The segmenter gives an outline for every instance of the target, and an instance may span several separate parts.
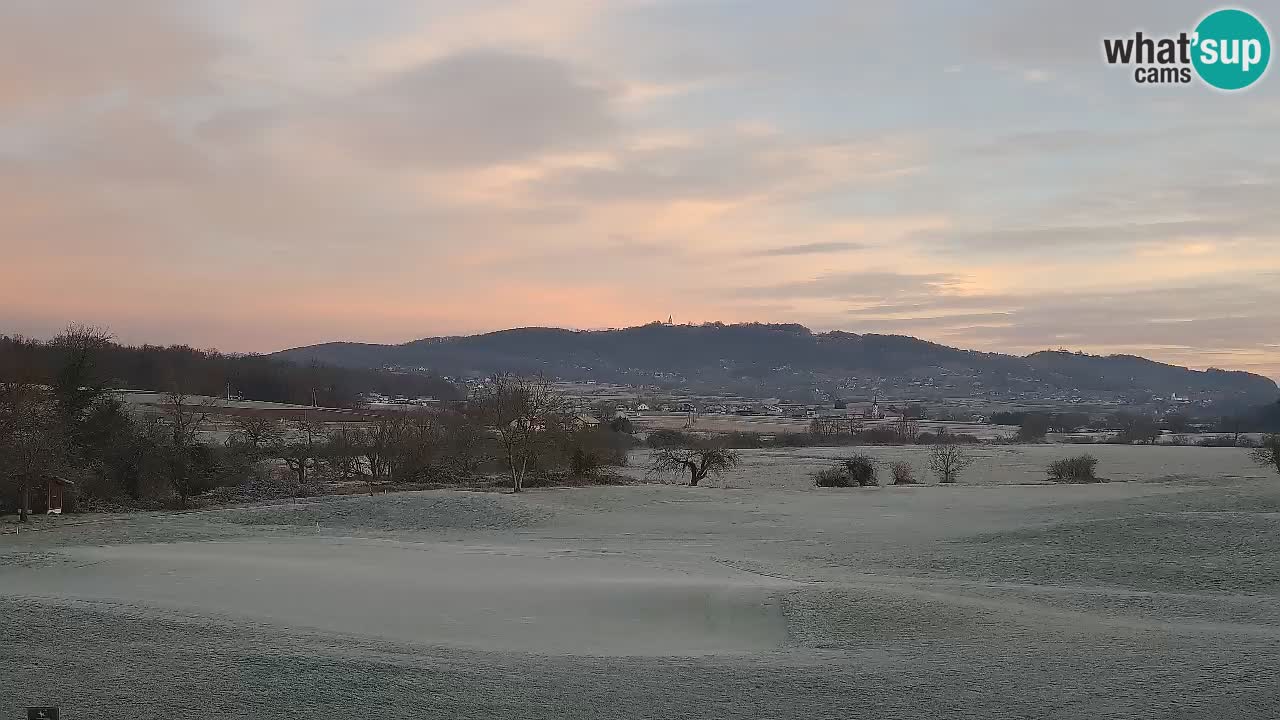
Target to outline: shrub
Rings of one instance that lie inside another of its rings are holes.
[[[903,485],[916,484],[917,481],[914,475],[914,469],[910,463],[905,461],[894,461],[890,466],[894,485]]]
[[[773,439],[773,444],[782,447],[810,447],[818,444],[818,438],[811,434],[806,432],[786,432],[776,435]]]
[[[813,445],[812,436],[807,433],[795,432],[783,432],[774,436],[772,440],[773,445],[785,447],[803,447]]]
[[[812,474],[815,484],[820,487],[862,487],[879,485],[876,475],[876,467],[875,462],[871,457],[859,454],[842,461],[839,465],[822,469]]]
[[[690,443],[691,439],[689,435],[683,432],[676,430],[655,430],[648,435],[647,442],[649,447],[657,449],[683,447],[687,447]]]
[[[575,448],[570,459],[570,476],[581,478],[595,474],[600,468],[602,464],[599,457],[593,452],[587,452],[580,448]]]
[[[1101,482],[1096,476],[1095,472],[1098,461],[1095,457],[1086,454],[1063,459],[1052,462],[1047,469],[1049,479],[1056,482],[1081,483]]]
[[[876,463],[869,455],[858,454],[844,460],[843,465],[851,483],[860,486],[873,486],[878,485]]]
[[[1250,457],[1259,465],[1265,467],[1273,467],[1280,473],[1280,434],[1272,433],[1264,436],[1258,446],[1250,450]]]
[[[812,474],[816,486],[823,487],[835,487],[840,488],[851,487],[852,483],[847,473],[843,467],[831,467],[817,471]]]
[[[571,468],[574,461],[573,452],[580,449],[587,457],[594,457],[598,466],[626,466],[628,461],[628,451],[639,443],[633,436],[598,427],[598,428],[581,430],[573,434],[570,438],[571,447],[569,460]]]
[[[977,444],[981,441],[975,435],[964,433],[952,433],[943,428],[936,433],[932,433],[926,432],[920,433],[916,440],[917,444],[925,445],[942,444]]]
[[[902,439],[898,432],[892,428],[888,427],[875,427],[865,429],[856,433],[856,437],[859,442],[870,444],[902,444]]]
[[[751,449],[760,448],[764,446],[763,438],[759,433],[736,431],[727,434],[723,439],[723,443],[724,447],[738,449]]]
[[[1160,433],[1159,425],[1150,417],[1133,413],[1121,411],[1112,417],[1112,424],[1120,429],[1120,436],[1130,444],[1154,444]]]
[[[1042,413],[1028,413],[1023,416],[1019,429],[1018,437],[1021,442],[1043,442],[1050,426],[1049,417]]]
[[[620,485],[632,484],[634,480],[626,476],[605,471],[595,472],[586,475],[576,476],[564,471],[550,471],[527,477],[523,487],[528,488],[577,487]],[[498,487],[503,483],[499,481],[494,487]]]

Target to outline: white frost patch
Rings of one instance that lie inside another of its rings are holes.
[[[317,539],[92,547],[66,550],[81,562],[28,573],[10,593],[120,602],[177,610],[246,617],[290,626],[385,638],[400,642],[548,654],[684,656],[764,651],[780,647],[786,635],[783,617],[773,595],[793,583],[707,563],[670,562],[533,547],[483,547],[459,544]]]

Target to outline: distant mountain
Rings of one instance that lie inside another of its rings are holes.
[[[1023,357],[957,349],[905,336],[839,332],[815,333],[800,325],[756,324],[652,325],[612,330],[580,331],[552,328],[519,328],[471,336],[429,338],[396,345],[333,342],[281,351],[275,356],[301,363],[317,362],[335,366],[425,368],[447,375],[486,374],[496,372],[540,372],[559,378],[722,389],[737,392],[811,397],[814,393],[847,394],[879,387],[923,396],[957,394],[1014,399],[1091,399],[1168,397],[1173,394],[1205,400],[1255,404],[1274,401],[1279,391],[1271,379],[1245,372],[1215,370],[1197,371],[1132,356],[1097,356],[1048,350]]]

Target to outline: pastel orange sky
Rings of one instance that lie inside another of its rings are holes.
[[[89,2],[18,0],[0,5],[0,330],[47,337],[70,321],[107,325],[123,342],[184,343],[233,351],[268,351],[329,340],[393,342],[530,325],[594,328],[638,324],[657,319],[796,322],[818,329],[908,334],[955,346],[1018,353],[1054,348],[1133,353],[1190,366],[1246,369],[1280,378],[1280,82],[1272,73],[1246,92],[1227,94],[1199,86],[1142,87],[1100,58],[1103,36],[1186,30],[1211,7],[1196,2],[920,2],[916,3],[495,0],[452,2],[326,0]]]

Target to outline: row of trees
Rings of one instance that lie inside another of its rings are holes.
[[[1159,417],[1125,410],[1119,411],[1097,420],[1088,414],[1077,412],[1054,413],[1029,411],[997,412],[991,416],[991,423],[1019,426],[1019,439],[1027,442],[1042,439],[1046,433],[1069,433],[1083,430],[1114,431],[1116,442],[1151,444],[1165,431],[1176,435],[1186,433],[1196,428],[1231,435],[1237,440],[1246,432],[1272,432],[1280,430],[1280,401],[1244,414],[1197,420],[1182,412],[1171,412]]]
[[[978,438],[970,434],[953,432],[944,426],[933,432],[923,430],[919,420],[905,416],[889,423],[867,426],[855,419],[837,419],[819,418],[811,421],[807,433],[785,433],[774,437],[773,445],[796,447],[829,445],[965,444],[978,443]]]
[[[72,482],[82,498],[117,501],[134,505],[169,504],[186,507],[192,497],[220,486],[240,486],[285,475],[303,492],[316,476],[366,481],[371,489],[380,482],[424,482],[465,479],[479,472],[501,470],[519,492],[533,475],[560,472],[581,476],[593,475],[606,466],[626,463],[626,450],[636,442],[630,435],[579,420],[543,380],[500,376],[478,388],[468,400],[439,412],[392,412],[333,427],[304,419],[286,423],[261,414],[243,413],[232,418],[232,432],[214,437],[214,414],[225,414],[175,385],[156,412],[134,412],[109,389],[102,361],[114,347],[105,331],[73,326],[50,343],[12,343],[0,357],[0,499],[12,500],[24,520],[33,490],[52,477]],[[50,370],[49,357],[57,357],[62,365]]]
[[[1076,412],[1059,413],[1019,411],[995,413],[992,418],[993,423],[1019,426],[1015,437],[1005,439],[1020,442],[1043,442],[1048,433],[1068,433],[1088,429],[1111,430],[1106,442],[1125,444],[1155,444],[1166,429],[1178,438],[1190,428],[1190,419],[1183,414],[1171,413],[1159,419],[1136,412],[1120,411],[1112,414],[1103,422],[1094,423],[1088,414]],[[979,440],[974,435],[953,433],[944,428],[934,433],[922,431],[920,421],[905,415],[892,422],[868,426],[855,418],[814,418],[806,433],[790,433],[774,437],[771,444],[789,446],[879,444],[942,444],[975,443]],[[1246,431],[1257,425],[1241,417],[1221,418],[1213,425],[1229,442],[1217,439],[1201,442],[1210,445],[1248,446]],[[732,442],[743,442],[750,439],[748,433],[732,433]],[[755,444],[741,447],[762,447],[770,443],[756,435]],[[1261,412],[1257,417],[1269,418],[1268,412]]]
[[[95,488],[104,479],[134,498],[157,494],[161,485],[185,500],[195,489],[195,479],[209,474],[202,471],[215,465],[213,450],[197,442],[200,412],[179,395],[163,414],[136,418],[106,389],[98,363],[102,353],[110,344],[108,334],[96,328],[72,326],[45,346],[29,343],[12,346],[0,358],[0,480],[25,521],[32,490],[53,476],[85,488]],[[47,363],[48,348],[54,349],[62,364],[50,373]]]
[[[484,469],[499,469],[507,476],[515,493],[522,491],[531,475],[562,471],[579,477],[592,475],[604,467],[626,464],[626,451],[637,442],[631,436],[608,425],[588,424],[571,412],[546,379],[498,375],[476,389],[466,403],[445,411],[395,412],[368,422],[341,426],[328,432],[304,422],[287,427],[257,418],[243,418],[231,442],[285,462],[301,486],[317,468],[344,479],[363,477],[371,486],[382,481],[421,482],[470,476]]]
[[[631,436],[600,427],[577,425],[565,416],[542,415],[504,393],[513,386],[534,384],[522,380],[500,379],[476,401],[503,399],[502,404],[469,404],[452,411],[392,413],[363,422],[328,427],[308,420],[284,422],[260,415],[236,416],[233,429],[223,443],[208,441],[212,408],[183,393],[171,392],[157,414],[134,414],[107,392],[91,403],[74,423],[62,423],[63,400],[56,392],[32,383],[4,383],[0,395],[0,477],[24,518],[30,492],[51,475],[74,481],[83,497],[135,505],[170,504],[187,508],[192,498],[216,488],[265,484],[279,490],[271,477],[282,472],[289,481],[286,492],[310,493],[318,478],[366,483],[370,492],[381,483],[464,482],[483,472],[502,471],[516,491],[523,489],[531,476],[559,473],[581,478],[594,476],[605,467],[626,464],[626,452],[636,441]]]
[[[1022,413],[1005,413],[1001,420],[1017,420],[1018,427],[1017,440],[1021,442],[1043,442],[1049,432],[1072,432],[1087,426],[1089,422],[1088,416],[1081,413],[1048,413],[1026,412]],[[1141,414],[1121,411],[1112,415],[1107,424],[1107,428],[1116,430],[1115,441],[1127,444],[1154,444],[1161,433],[1161,425],[1152,418]],[[1176,425],[1185,430],[1186,423]],[[1002,414],[997,413],[993,420]]]
[[[1184,434],[1188,427],[1186,416],[1168,415],[1161,422],[1147,415],[1122,411],[1112,415],[1105,427],[1113,431],[1104,442],[1118,444],[1156,444],[1165,430],[1172,432],[1170,444],[1179,445],[1191,444]],[[1069,432],[1074,423],[1061,421],[1061,415],[1031,412],[1017,414],[1020,423],[1016,439],[1021,442],[1043,442],[1048,432]],[[1197,444],[1209,446],[1250,447],[1254,441],[1244,434],[1249,425],[1238,418],[1221,420],[1216,426],[1222,434],[1215,437],[1202,438]]]
[[[108,333],[97,328],[73,326],[49,342],[18,336],[0,336],[0,369],[22,366],[33,381],[53,385],[60,374],[83,375],[85,370],[76,364],[91,362],[98,382],[109,387],[165,391],[180,385],[185,392],[195,395],[221,396],[229,390],[247,399],[335,407],[352,407],[363,393],[377,392],[385,395],[428,396],[444,400],[460,400],[464,396],[459,388],[442,378],[431,374],[330,367],[317,364],[299,365],[260,355],[230,354],[184,346],[128,346],[114,343]],[[68,337],[93,341],[92,360],[73,343],[68,345]]]
[[[318,475],[341,480],[365,480],[371,489],[380,482],[424,482],[470,475],[478,469],[484,459],[485,441],[484,429],[458,412],[433,413],[419,411],[393,414],[358,423],[343,424],[333,428],[307,420],[285,423],[258,414],[235,418],[236,429],[224,444],[232,454],[256,462],[273,459],[285,465],[298,489],[302,489]]]

